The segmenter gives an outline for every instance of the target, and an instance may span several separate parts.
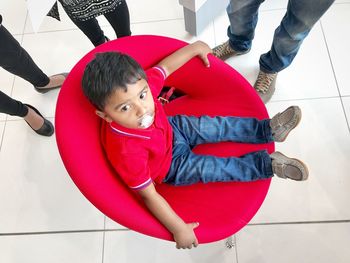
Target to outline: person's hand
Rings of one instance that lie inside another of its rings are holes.
[[[199,226],[199,225],[198,221],[197,223],[190,223],[185,225],[184,228],[180,229],[179,231],[174,233],[174,239],[176,243],[176,248],[180,249],[181,248],[186,249],[186,248],[190,249],[193,247],[191,246],[197,247],[198,245],[198,241],[193,230]]]
[[[210,64],[208,58],[208,54],[213,52],[212,51],[212,50],[205,42],[201,41],[197,41],[193,43],[198,54],[197,55],[201,58],[204,63],[206,67],[210,67]]]

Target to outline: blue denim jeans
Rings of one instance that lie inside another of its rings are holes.
[[[271,159],[267,151],[263,151],[253,152],[240,157],[229,157],[225,158],[208,155],[201,155],[195,154],[192,150],[197,144],[212,143],[226,141],[232,141],[244,143],[267,143],[273,141],[271,130],[268,119],[262,121],[252,118],[228,117],[210,117],[206,116],[196,117],[190,116],[179,115],[171,117],[167,117],[173,129],[173,154],[171,166],[167,176],[164,180],[165,183],[176,185],[187,185],[199,182],[207,183],[212,182],[243,181],[245,182],[273,177]]]
[[[289,0],[286,13],[279,26],[275,31],[271,48],[271,50],[261,56],[259,62],[261,70],[268,73],[275,73],[280,71],[287,67],[291,64],[299,49],[302,43],[314,25],[332,4],[335,0]],[[251,47],[255,29],[258,19],[258,11],[260,4],[265,0],[231,0],[227,8],[227,12],[230,22],[227,32],[229,39],[230,46],[237,51],[248,51]]]

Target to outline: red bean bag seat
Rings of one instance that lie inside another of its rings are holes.
[[[171,233],[149,212],[142,200],[123,183],[108,162],[100,142],[100,129],[101,119],[94,114],[95,110],[82,93],[81,80],[85,66],[97,52],[120,51],[128,54],[134,58],[146,69],[154,65],[166,56],[188,43],[171,38],[149,35],[126,37],[109,42],[96,48],[83,57],[73,68],[60,91],[57,104],[55,123],[58,148],[66,169],[79,190],[103,213],[123,226],[147,235],[167,240],[173,240]],[[199,222],[200,226],[195,230],[199,243],[207,243],[223,239],[237,232],[251,220],[261,205],[267,193],[271,179],[245,183],[213,183],[176,187],[164,184],[156,186],[157,190],[185,222]],[[269,117],[265,107],[250,84],[237,72],[228,65],[209,54],[211,66],[208,71],[199,58],[194,58],[170,76],[165,85],[175,87],[186,94],[164,106],[168,115],[182,114],[193,115],[223,115],[254,117],[261,119]],[[224,142],[220,143],[200,145],[194,149],[195,152],[220,156],[239,156],[252,151],[266,149],[271,153],[274,149],[274,143],[258,145]]]

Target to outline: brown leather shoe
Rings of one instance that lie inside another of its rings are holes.
[[[270,125],[272,133],[273,138],[275,142],[283,142],[291,131],[298,125],[300,121],[302,116],[301,109],[297,106],[291,106],[281,113],[277,113],[270,121]]]
[[[278,177],[286,179],[286,178],[298,181],[302,181],[307,180],[309,174],[307,166],[301,161],[297,159],[291,158],[288,157],[279,152],[275,152],[270,155],[270,156],[272,160],[272,165],[273,173]]]
[[[224,43],[213,48],[213,52],[212,54],[222,60],[225,60],[229,58],[229,57],[241,55],[248,53],[250,50],[250,49],[246,51],[237,51],[230,47],[229,41],[224,42]]]
[[[267,73],[260,70],[256,81],[254,85],[255,90],[257,91],[260,97],[265,104],[270,100],[273,95],[275,91],[276,80],[277,78],[277,73]]]

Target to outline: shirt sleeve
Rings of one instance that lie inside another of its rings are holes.
[[[166,77],[166,74],[163,68],[159,66],[155,66],[151,68],[145,71],[145,72],[147,76],[147,81],[154,96],[155,97],[157,97],[162,89],[163,88]]]
[[[128,187],[134,190],[139,190],[144,188],[153,182],[152,181],[148,165],[148,152],[142,148],[136,149],[139,148],[134,146],[127,152],[123,151],[113,155],[113,151],[120,151],[120,149],[109,149],[108,157],[113,167],[122,180],[125,182]]]
[[[119,175],[122,179],[128,186],[130,188],[134,190],[139,190],[144,188],[153,182],[151,178],[146,160],[138,157],[124,156],[126,157],[121,159],[116,170]]]

